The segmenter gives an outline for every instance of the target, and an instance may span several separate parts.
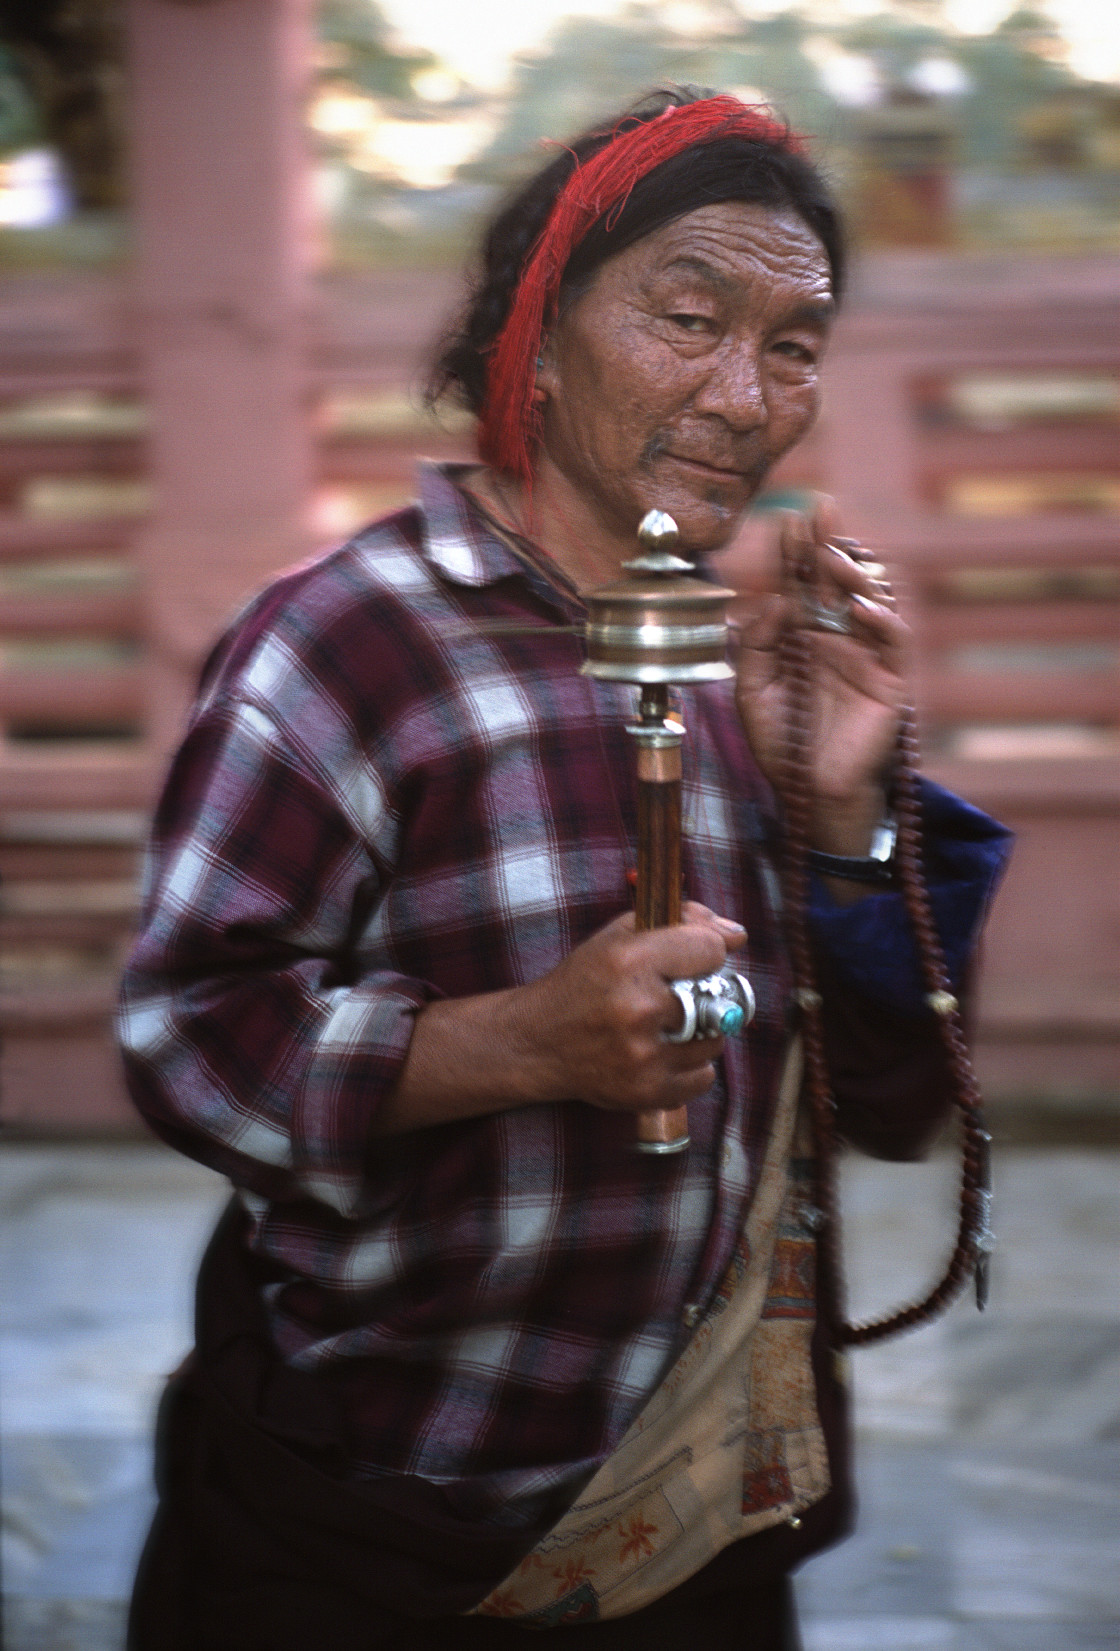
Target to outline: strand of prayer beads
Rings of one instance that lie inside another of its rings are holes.
[[[961,1130],[962,1154],[958,1225],[953,1249],[940,1280],[923,1298],[867,1322],[852,1324],[844,1318],[841,1232],[836,1186],[838,1153],[836,1115],[825,1050],[821,995],[817,984],[808,927],[813,666],[809,618],[805,626],[787,630],[781,642],[782,667],[790,691],[783,798],[789,824],[784,872],[792,958],[805,1047],[806,1077],[815,1131],[817,1156],[818,1256],[825,1284],[824,1299],[832,1304],[831,1332],[837,1345],[866,1345],[926,1323],[946,1309],[973,1275],[978,1308],[987,1301],[991,1198],[990,1137],[985,1127],[981,1099],[967,1048],[958,1000],[953,992],[933,917],[921,859],[921,813],[917,787],[918,749],[913,710],[907,709],[900,718],[892,786],[897,825],[896,858],[899,885],[915,938],[927,1007],[935,1014]],[[784,566],[784,579],[808,616],[815,610],[813,546],[807,545]],[[849,555],[860,548],[845,540]]]

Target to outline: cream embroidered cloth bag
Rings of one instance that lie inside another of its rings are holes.
[[[480,1614],[520,1619],[528,1626],[548,1627],[627,1615],[655,1601],[691,1576],[730,1543],[797,1514],[820,1499],[830,1487],[826,1451],[817,1413],[809,1350],[814,1327],[814,1242],[803,1215],[811,1194],[811,1163],[796,1152],[802,1050],[796,1040],[787,1057],[769,1146],[741,1242],[713,1303],[681,1357],[571,1509],[522,1562],[474,1610]]]

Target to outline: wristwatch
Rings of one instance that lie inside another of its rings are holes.
[[[895,875],[894,856],[898,825],[893,817],[887,814],[875,829],[868,856],[863,857],[834,855],[819,850],[809,849],[807,857],[809,866],[819,874],[857,882],[883,886],[892,885]]]

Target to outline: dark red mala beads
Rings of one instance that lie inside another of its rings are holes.
[[[787,924],[805,1052],[806,1078],[813,1119],[817,1155],[818,1255],[825,1282],[824,1299],[832,1304],[831,1331],[836,1345],[865,1345],[926,1323],[948,1307],[973,1274],[979,1308],[987,1300],[991,1188],[990,1141],[956,999],[933,918],[921,860],[921,822],[916,780],[918,753],[913,713],[908,709],[900,720],[892,787],[897,826],[895,855],[900,888],[915,937],[927,1004],[936,1015],[961,1127],[962,1161],[958,1227],[954,1247],[941,1279],[924,1298],[871,1321],[853,1325],[844,1319],[840,1224],[836,1188],[837,1164],[836,1110],[825,1055],[821,1007],[807,925],[811,804],[812,652],[805,628],[788,628],[781,639],[780,656],[789,697],[783,793],[787,824],[784,876]],[[786,587],[801,604],[814,596],[811,546],[803,556],[785,569]]]

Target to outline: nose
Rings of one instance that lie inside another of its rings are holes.
[[[723,350],[692,403],[697,413],[718,417],[735,433],[747,433],[763,427],[768,421],[769,413],[766,401],[760,349],[754,343],[738,340]]]

